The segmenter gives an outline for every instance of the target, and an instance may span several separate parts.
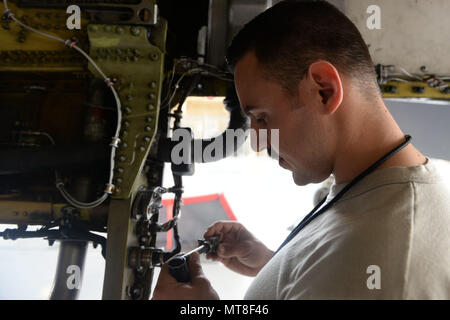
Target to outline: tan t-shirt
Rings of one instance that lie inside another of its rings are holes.
[[[246,294],[245,299],[450,299],[450,187],[438,173],[432,159],[427,164],[414,167],[393,167],[378,170],[367,176],[345,194],[337,203],[307,226],[269,261],[256,277]],[[327,199],[328,203],[344,186],[333,184]]]

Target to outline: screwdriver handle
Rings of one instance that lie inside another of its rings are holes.
[[[175,257],[173,258],[168,262],[169,272],[178,282],[184,282],[182,283],[190,282],[191,278],[190,276],[190,272],[188,266],[188,262],[189,256],[178,256],[180,257]]]

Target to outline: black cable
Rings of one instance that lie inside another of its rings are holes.
[[[307,215],[305,217],[293,230],[274,254],[274,255],[278,252],[291,240],[307,225],[316,218],[327,210],[339,200],[349,190],[357,183],[361,180],[368,175],[383,163],[397,153],[407,146],[411,142],[412,138],[410,135],[406,135],[403,143],[389,152],[370,166],[370,167],[363,172],[346,185],[332,200],[321,209],[317,212],[314,212],[326,201],[327,197],[321,200],[317,206]]]

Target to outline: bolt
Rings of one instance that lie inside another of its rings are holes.
[[[130,114],[132,111],[130,107],[125,107],[124,110],[125,113]],[[127,99],[128,101],[128,98]]]
[[[421,86],[414,86],[413,85],[412,90],[414,93],[423,94],[425,89],[425,87]]]
[[[122,150],[123,149],[126,149],[128,147],[127,143],[123,142],[121,145]]]
[[[141,146],[140,145],[139,150],[141,152],[143,152],[147,149],[145,147]]]
[[[139,36],[141,32],[141,28],[137,27],[132,27],[130,31],[131,31],[131,34],[135,36]]]
[[[148,104],[147,106],[147,110],[152,111],[156,108],[155,107],[153,104]]]
[[[397,88],[396,86],[388,85],[386,86],[384,86],[384,92],[393,94],[397,92]]]
[[[147,242],[148,240],[148,238],[144,236],[143,235],[140,239],[141,242]]]
[[[147,117],[146,120],[148,122],[152,122],[153,119],[151,117]]]
[[[148,132],[152,130],[153,129],[149,126],[146,126],[145,128],[146,129],[144,130]]]
[[[123,126],[127,128],[129,127],[130,123],[130,122],[126,120],[123,122]]]
[[[157,88],[155,87],[157,86],[155,81],[153,81],[149,83],[149,87],[153,89]]]
[[[117,170],[118,173],[121,174],[124,172],[124,169],[120,167],[118,167]]]
[[[120,156],[119,157],[119,161],[124,162],[126,159],[126,157],[122,155]]]
[[[117,184],[121,184],[123,180],[121,179],[123,178],[117,178],[116,181]]]
[[[150,100],[154,100],[156,96],[154,93],[150,93],[149,95],[148,93],[148,97]]]
[[[128,135],[128,132],[125,130],[123,130],[121,135],[124,137]]]
[[[147,136],[146,136],[143,138],[144,142],[149,143],[151,140],[151,138]]]

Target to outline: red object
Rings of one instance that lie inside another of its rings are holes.
[[[234,214],[223,193],[219,194],[215,194],[207,195],[192,197],[182,198],[182,203],[184,206],[201,203],[212,202],[219,201],[223,209],[226,213],[228,219],[232,221],[237,221],[237,220]],[[162,204],[166,210],[166,215],[167,221],[173,218],[172,214],[173,210],[174,199],[163,199]],[[173,240],[173,230],[169,230],[166,235],[166,250],[172,248]],[[180,209],[183,210],[183,207]]]

